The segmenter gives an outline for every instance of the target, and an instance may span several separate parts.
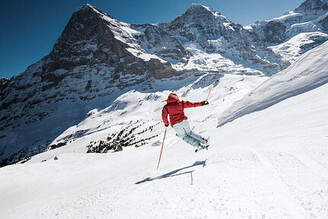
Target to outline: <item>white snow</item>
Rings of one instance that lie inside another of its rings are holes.
[[[311,39],[320,37],[323,38],[328,38],[328,34],[320,32],[309,32],[307,33],[301,33],[295,36],[286,42],[279,44],[278,45],[269,47],[270,48],[276,53],[282,56],[286,62],[287,61],[288,61],[292,63],[296,61],[300,56],[303,53],[301,49],[303,45],[309,44],[315,42]]]
[[[173,129],[169,128],[159,171],[155,171],[160,147],[147,146],[139,148],[125,148],[124,152],[109,154],[64,153],[57,155],[59,160],[54,160],[55,150],[39,155],[43,157],[48,156],[48,161],[41,163],[38,158],[26,164],[8,166],[0,169],[0,218],[158,218],[326,218],[328,214],[328,135],[328,105],[322,101],[328,91],[327,84],[304,94],[290,98],[267,109],[244,117],[218,129],[202,128],[203,136],[211,135],[211,146],[209,150],[194,153],[192,148],[174,135]],[[202,116],[193,114],[190,119],[192,126],[196,126],[193,120]],[[207,119],[205,125],[212,128],[213,120]]]
[[[243,67],[250,65],[245,61],[240,60],[240,63],[235,63],[229,54],[226,54],[227,58],[218,53],[206,53],[201,49],[197,47],[197,45],[191,43],[189,44],[184,44],[185,48],[189,51],[191,55],[189,59],[187,64],[183,63],[180,63],[172,65],[173,68],[180,71],[185,70],[190,70],[197,69],[198,71],[211,72],[211,71],[224,73],[235,74],[261,75],[264,73],[254,68]],[[209,40],[210,44],[217,47],[218,51],[223,47],[223,48],[227,46],[224,39],[220,38],[216,40]],[[221,51],[224,52],[224,50]]]

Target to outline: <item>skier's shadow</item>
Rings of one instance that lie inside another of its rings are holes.
[[[205,167],[206,165],[206,160],[202,161],[196,161],[194,164],[181,168],[178,169],[167,173],[157,177],[151,178],[152,177],[148,177],[145,179],[135,183],[135,184],[139,184],[151,181],[162,179],[170,177],[180,176],[181,175],[188,174],[194,172],[194,170],[181,173],[178,173],[179,171],[190,168],[196,166],[201,166]]]

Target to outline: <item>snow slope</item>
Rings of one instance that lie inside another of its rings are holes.
[[[11,165],[0,169],[0,218],[147,218],[324,218],[328,217],[328,135],[328,104],[324,101],[328,90],[328,83],[301,95],[292,97],[264,110],[250,114],[219,128],[215,128],[215,121],[207,118],[203,123],[209,128],[201,127],[202,135],[211,135],[211,149],[194,154],[193,149],[175,136],[173,129],[169,128],[161,163],[160,170],[156,171],[156,167],[160,146],[146,146],[138,148],[129,147],[124,149],[124,153],[93,154],[77,153],[67,153],[57,154],[58,160],[53,159],[54,152],[62,148],[40,154],[29,162],[22,165]],[[203,115],[192,115],[191,124],[195,126],[194,120]],[[48,156],[46,163],[39,160]],[[213,107],[212,112],[219,106],[207,106]]]
[[[257,88],[224,112],[219,120],[218,125],[221,126],[237,118],[249,113],[266,108],[289,97],[297,95],[322,85],[328,82],[328,70],[327,66],[328,60],[328,41],[322,45],[311,50],[304,54],[295,62],[289,67],[273,76],[258,87]],[[323,101],[327,104],[328,98],[323,96]]]

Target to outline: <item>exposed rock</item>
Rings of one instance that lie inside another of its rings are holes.
[[[295,9],[296,12],[311,12],[323,10],[326,11],[328,10],[328,2],[325,0],[306,0],[305,2],[301,4],[298,8]]]
[[[189,58],[187,52],[180,42],[177,39],[170,35],[162,29],[154,25],[147,24],[145,25],[132,25],[133,28],[140,32],[134,36],[141,44],[148,53],[155,54],[164,59],[170,58],[168,60],[172,59],[177,61],[184,62]]]
[[[9,79],[7,78],[1,78],[0,81],[0,92],[4,89],[6,85],[9,81]]]
[[[266,24],[264,32],[266,41],[270,43],[281,43],[285,41],[287,37],[286,36],[286,25],[285,27],[282,23],[274,21],[270,21],[270,22]]]
[[[322,26],[323,30],[328,31],[328,15],[326,16],[321,20],[319,22]]]

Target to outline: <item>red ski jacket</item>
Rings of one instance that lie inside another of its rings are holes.
[[[163,107],[162,112],[162,118],[165,125],[168,126],[169,122],[167,116],[169,115],[170,122],[172,126],[184,120],[185,120],[189,119],[185,116],[184,112],[184,108],[186,108],[202,106],[201,102],[198,102],[180,101],[175,93],[171,93],[168,98],[167,100],[167,104]]]

